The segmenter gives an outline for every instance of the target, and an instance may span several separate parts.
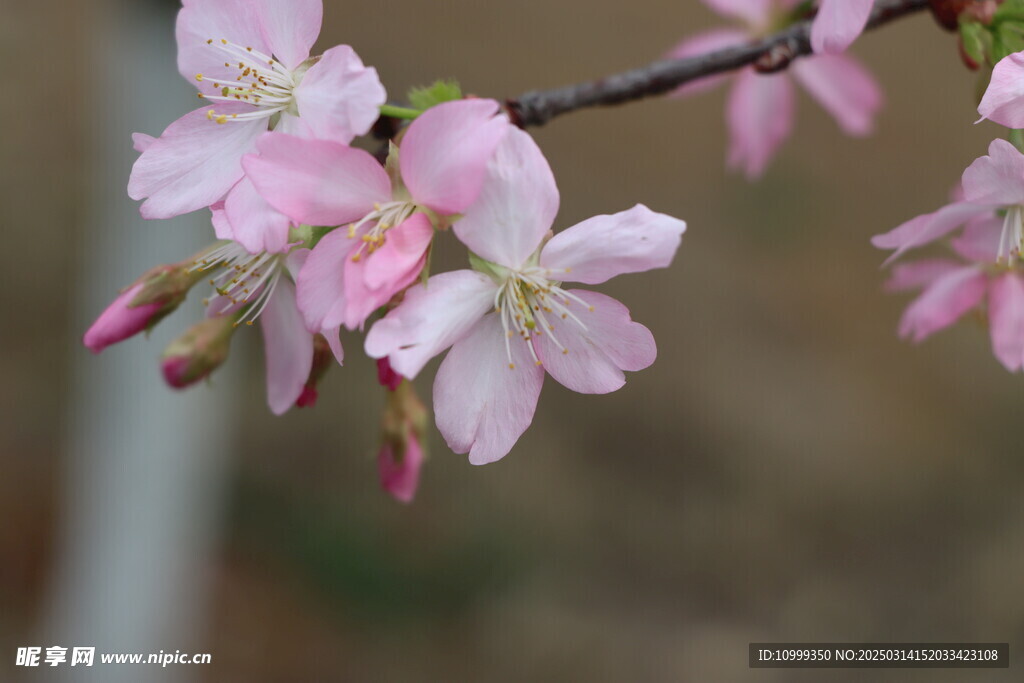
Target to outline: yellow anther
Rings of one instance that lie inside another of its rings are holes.
[[[201,81],[200,82],[204,80],[204,77],[202,73],[198,73],[195,77],[197,81]]]
[[[229,118],[225,115],[221,115],[216,118],[216,122],[219,124],[224,124],[227,122],[227,118]]]
[[[255,323],[254,322],[253,320],[249,320],[245,322],[247,326],[251,326]]]
[[[568,349],[563,349],[562,353],[564,354],[562,355],[568,355],[569,351]]]
[[[227,45],[228,43],[228,41],[227,40],[222,38],[221,40],[222,44]]]
[[[538,360],[535,363],[536,366],[539,367],[543,365],[542,361]]]
[[[360,262],[361,258],[361,255],[362,254],[358,253],[353,256],[352,260],[355,264],[356,263]]]
[[[509,369],[514,370],[515,368],[515,367],[514,363],[509,363]]]
[[[590,312],[594,312],[595,310],[594,306],[589,306],[589,310]]]
[[[215,111],[214,109],[211,109],[207,111],[207,119],[209,120],[213,120],[213,118]]]
[[[351,223],[348,227],[348,233],[347,235],[349,239],[351,239],[355,237],[355,225]]]

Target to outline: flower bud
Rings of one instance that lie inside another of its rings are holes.
[[[236,325],[234,316],[225,316],[205,319],[192,327],[167,347],[162,357],[161,366],[165,381],[172,387],[179,389],[189,386],[208,376],[227,359],[230,343]]]
[[[397,389],[388,394],[388,402],[382,421],[382,442],[378,455],[378,465],[381,487],[397,500],[406,503],[412,502],[418,487],[421,467],[425,459],[425,453],[422,443],[422,436],[426,427],[427,411],[415,393],[411,382],[401,382]]]
[[[314,338],[314,348],[313,359],[309,377],[303,390],[296,402],[296,406],[300,408],[315,406],[318,396],[316,385],[333,364],[334,356],[326,339],[318,333]]]
[[[377,359],[378,379],[380,385],[386,387],[392,392],[397,390],[404,378],[393,370],[387,356],[381,358]]]
[[[94,353],[99,353],[107,347],[150,329],[172,312],[184,301],[190,288],[197,282],[201,275],[189,271],[190,261],[177,264],[159,266],[150,270],[117,297],[97,319],[83,336],[83,344]]]

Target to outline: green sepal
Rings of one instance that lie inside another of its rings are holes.
[[[296,227],[292,227],[289,232],[289,241],[293,243],[297,242],[301,242],[303,247],[313,249],[324,236],[336,228],[329,226],[314,226],[302,224]]]
[[[997,9],[993,17],[993,23],[1001,23],[1005,21],[1024,21],[1024,0],[1005,0]]]
[[[418,87],[410,89],[407,95],[407,99],[413,108],[424,111],[439,104],[450,101],[459,100],[463,98],[461,87],[457,81],[450,79],[448,80],[439,80],[427,87]]]
[[[959,31],[964,50],[969,58],[979,65],[990,63],[994,42],[992,33],[984,26],[976,22],[961,22]]]

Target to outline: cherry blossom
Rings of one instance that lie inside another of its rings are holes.
[[[593,217],[545,241],[559,207],[559,194],[549,166],[534,142],[525,132],[510,130],[490,163],[481,195],[454,227],[455,234],[474,254],[475,269],[443,273],[407,290],[403,303],[373,325],[364,345],[371,358],[387,357],[395,371],[408,378],[416,377],[430,358],[452,347],[439,370],[434,385],[434,407],[439,430],[455,453],[468,453],[472,464],[491,463],[505,456],[532,421],[545,372],[567,387],[582,393],[609,393],[625,384],[624,371],[637,371],[652,365],[657,351],[649,329],[631,320],[627,308],[614,299],[591,291],[563,288],[564,281],[596,285],[620,274],[666,267],[671,263],[686,227],[683,222],[639,206],[619,214]]]

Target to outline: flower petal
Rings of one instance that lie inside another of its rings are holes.
[[[267,379],[267,398],[270,409],[276,416],[285,413],[298,399],[309,377],[313,359],[313,336],[306,328],[296,304],[295,286],[287,279],[282,277],[278,282],[259,318],[264,341]]]
[[[979,263],[992,264],[999,260],[1000,243],[1003,235],[1004,218],[995,213],[990,213],[978,217],[968,222],[962,233],[951,241],[951,245],[956,252],[965,258]]]
[[[416,202],[440,213],[450,215],[463,212],[479,195],[488,162],[510,126],[506,117],[499,114],[498,102],[485,99],[471,99],[443,103],[426,111],[411,124],[402,141],[399,158],[403,180]]]
[[[887,291],[893,292],[920,289],[928,286],[937,280],[963,267],[963,263],[950,259],[926,259],[914,262],[898,264],[892,270],[892,274],[884,286]]]
[[[429,360],[440,353],[464,336],[493,305],[497,286],[490,278],[475,271],[463,270],[440,274],[429,279],[427,286],[415,285],[408,290],[402,303],[373,325],[366,337],[365,348],[367,355],[373,358],[388,357],[393,369],[406,378],[414,379]]]
[[[1018,52],[1010,55],[999,61],[994,68],[989,85],[978,108],[983,119],[988,119],[1007,127],[1016,129],[1024,128],[1024,52]]]
[[[875,236],[871,241],[876,248],[895,250],[885,263],[891,262],[907,251],[930,243],[946,235],[975,217],[991,212],[993,207],[983,206],[962,202],[958,202],[944,207],[935,212],[915,217],[887,233]]]
[[[309,69],[293,94],[302,120],[308,127],[309,133],[313,136],[345,143],[368,132],[379,117],[380,107],[386,100],[386,92],[379,79],[376,69],[366,67],[351,47],[344,45],[328,49],[318,62]]]
[[[984,272],[976,266],[966,266],[953,271],[932,282],[918,298],[914,300],[906,310],[900,321],[899,331],[900,337],[909,337],[915,342],[921,342],[932,334],[953,324],[968,311],[980,304],[984,297],[987,287],[987,278]]]
[[[971,203],[1004,206],[1024,203],[1024,155],[1005,139],[996,139],[990,144],[989,154],[974,161],[963,174],[962,181],[965,199]]]
[[[759,74],[752,69],[744,69],[738,74],[727,104],[727,118],[731,139],[729,158],[730,167],[741,170],[752,180],[760,176],[781,144],[791,134],[794,117],[794,90],[790,79],[785,73],[766,75]]]
[[[391,185],[386,172],[372,156],[364,151],[326,140],[310,140],[275,132],[260,137],[257,143],[258,155],[247,155],[243,161],[245,172],[268,203],[298,223],[333,226],[360,219],[372,211],[375,203],[388,201],[391,196]]]
[[[451,449],[458,454],[469,453],[470,463],[477,465],[492,463],[505,456],[532,421],[543,383],[544,371],[533,362],[525,343],[512,343],[512,369],[507,355],[503,330],[497,315],[489,313],[473,327],[465,337],[457,342],[442,363],[435,379],[433,397],[436,425]]]
[[[689,37],[671,50],[666,57],[670,59],[681,59],[698,56],[749,42],[750,37],[746,32],[736,29],[715,29]],[[710,90],[729,78],[729,74],[723,74],[702,78],[679,87],[670,94],[671,97],[681,97],[695,95]]]
[[[553,271],[553,280],[598,284],[618,275],[668,267],[673,259],[686,229],[686,223],[672,217],[654,212],[643,205],[638,205],[629,210],[612,215],[595,216],[559,233],[544,246],[540,258],[540,265]]]
[[[419,485],[420,473],[424,460],[424,453],[418,437],[409,426],[405,443],[405,451],[400,462],[396,460],[394,448],[389,442],[383,445],[378,455],[378,470],[382,488],[397,500],[404,503],[412,503]]]
[[[991,286],[989,294],[989,307],[990,329],[993,351],[997,359],[1011,372],[1016,372],[1024,368],[1024,279],[1018,273],[1008,272],[994,281]]]
[[[864,30],[874,4],[874,0],[821,0],[818,13],[812,25],[811,40],[815,53],[834,54],[844,52]]]
[[[220,114],[228,115],[252,111],[252,106],[244,104],[227,104],[223,106],[200,108],[173,122],[142,154],[133,166],[128,186],[128,195],[135,200],[146,199],[141,208],[142,217],[154,219],[169,218],[210,206],[220,200],[243,175],[240,159],[252,150],[257,136],[266,129],[267,120],[263,119],[219,124],[208,119],[207,112],[214,108]]]
[[[265,53],[270,52],[263,38],[256,5],[250,0],[183,0],[183,8],[179,11],[176,23],[176,37],[178,49],[178,70],[185,79],[193,85],[197,85],[196,76],[201,73],[204,77],[203,91],[213,93],[217,82],[233,82],[239,74],[230,53],[224,50],[220,40],[224,40]],[[225,62],[231,62],[232,66],[225,66]]]
[[[843,131],[850,136],[867,136],[873,131],[875,117],[883,105],[884,97],[881,89],[871,73],[860,63],[848,56],[832,55],[821,55],[809,59],[799,60],[792,65],[794,75],[816,101],[833,116]]]
[[[345,265],[349,260],[349,256],[356,245],[355,240],[349,239],[345,230],[337,229],[324,236],[311,251],[302,266],[297,278],[298,306],[304,317],[308,330],[317,331],[323,328],[335,328],[343,322],[346,303],[345,292]]]
[[[720,15],[741,20],[752,27],[759,27],[769,21],[774,10],[774,0],[703,0],[704,4]]]
[[[637,371],[650,366],[656,358],[656,346],[653,336],[647,328],[631,320],[628,309],[617,300],[599,293],[582,290],[571,290],[571,294],[577,296],[590,306],[592,310],[581,310],[576,306],[576,314],[586,329],[571,319],[561,321],[551,329],[546,329],[534,335],[534,346],[544,367],[553,378],[567,388],[581,393],[602,394],[617,390],[626,382],[622,370]]]
[[[486,260],[511,268],[521,267],[535,251],[552,225],[559,208],[559,194],[550,166],[531,136],[517,128],[510,128],[488,164],[483,185],[478,198],[466,211],[463,218],[455,222],[453,229],[460,240],[473,252]]]
[[[157,139],[147,134],[137,132],[132,134],[133,148],[135,151],[141,153],[146,151]]]
[[[385,233],[385,243],[366,259],[365,281],[368,288],[379,289],[413,271],[418,275],[426,254],[434,235],[434,228],[426,215],[418,213],[411,216],[404,222]]]
[[[254,0],[264,40],[273,56],[289,70],[293,70],[309,57],[310,51],[320,32],[323,10],[322,0]]]
[[[351,258],[346,261],[344,290],[346,302],[343,321],[345,326],[350,330],[361,329],[369,316],[376,310],[386,305],[398,293],[416,281],[425,262],[425,254],[421,254],[421,259],[405,270],[390,273],[380,288],[369,288],[367,281],[367,271],[371,261],[376,259],[376,253],[368,257],[364,255],[358,262]]]
[[[227,217],[225,209],[225,202],[221,201],[214,204],[209,207],[211,212],[211,222],[214,228],[215,236],[220,240],[234,240],[234,232]]]
[[[250,253],[257,254],[261,252],[274,253],[284,252],[288,245],[288,234],[291,223],[288,217],[271,207],[256,190],[250,179],[244,177],[230,192],[225,202],[225,213],[235,239]]]

